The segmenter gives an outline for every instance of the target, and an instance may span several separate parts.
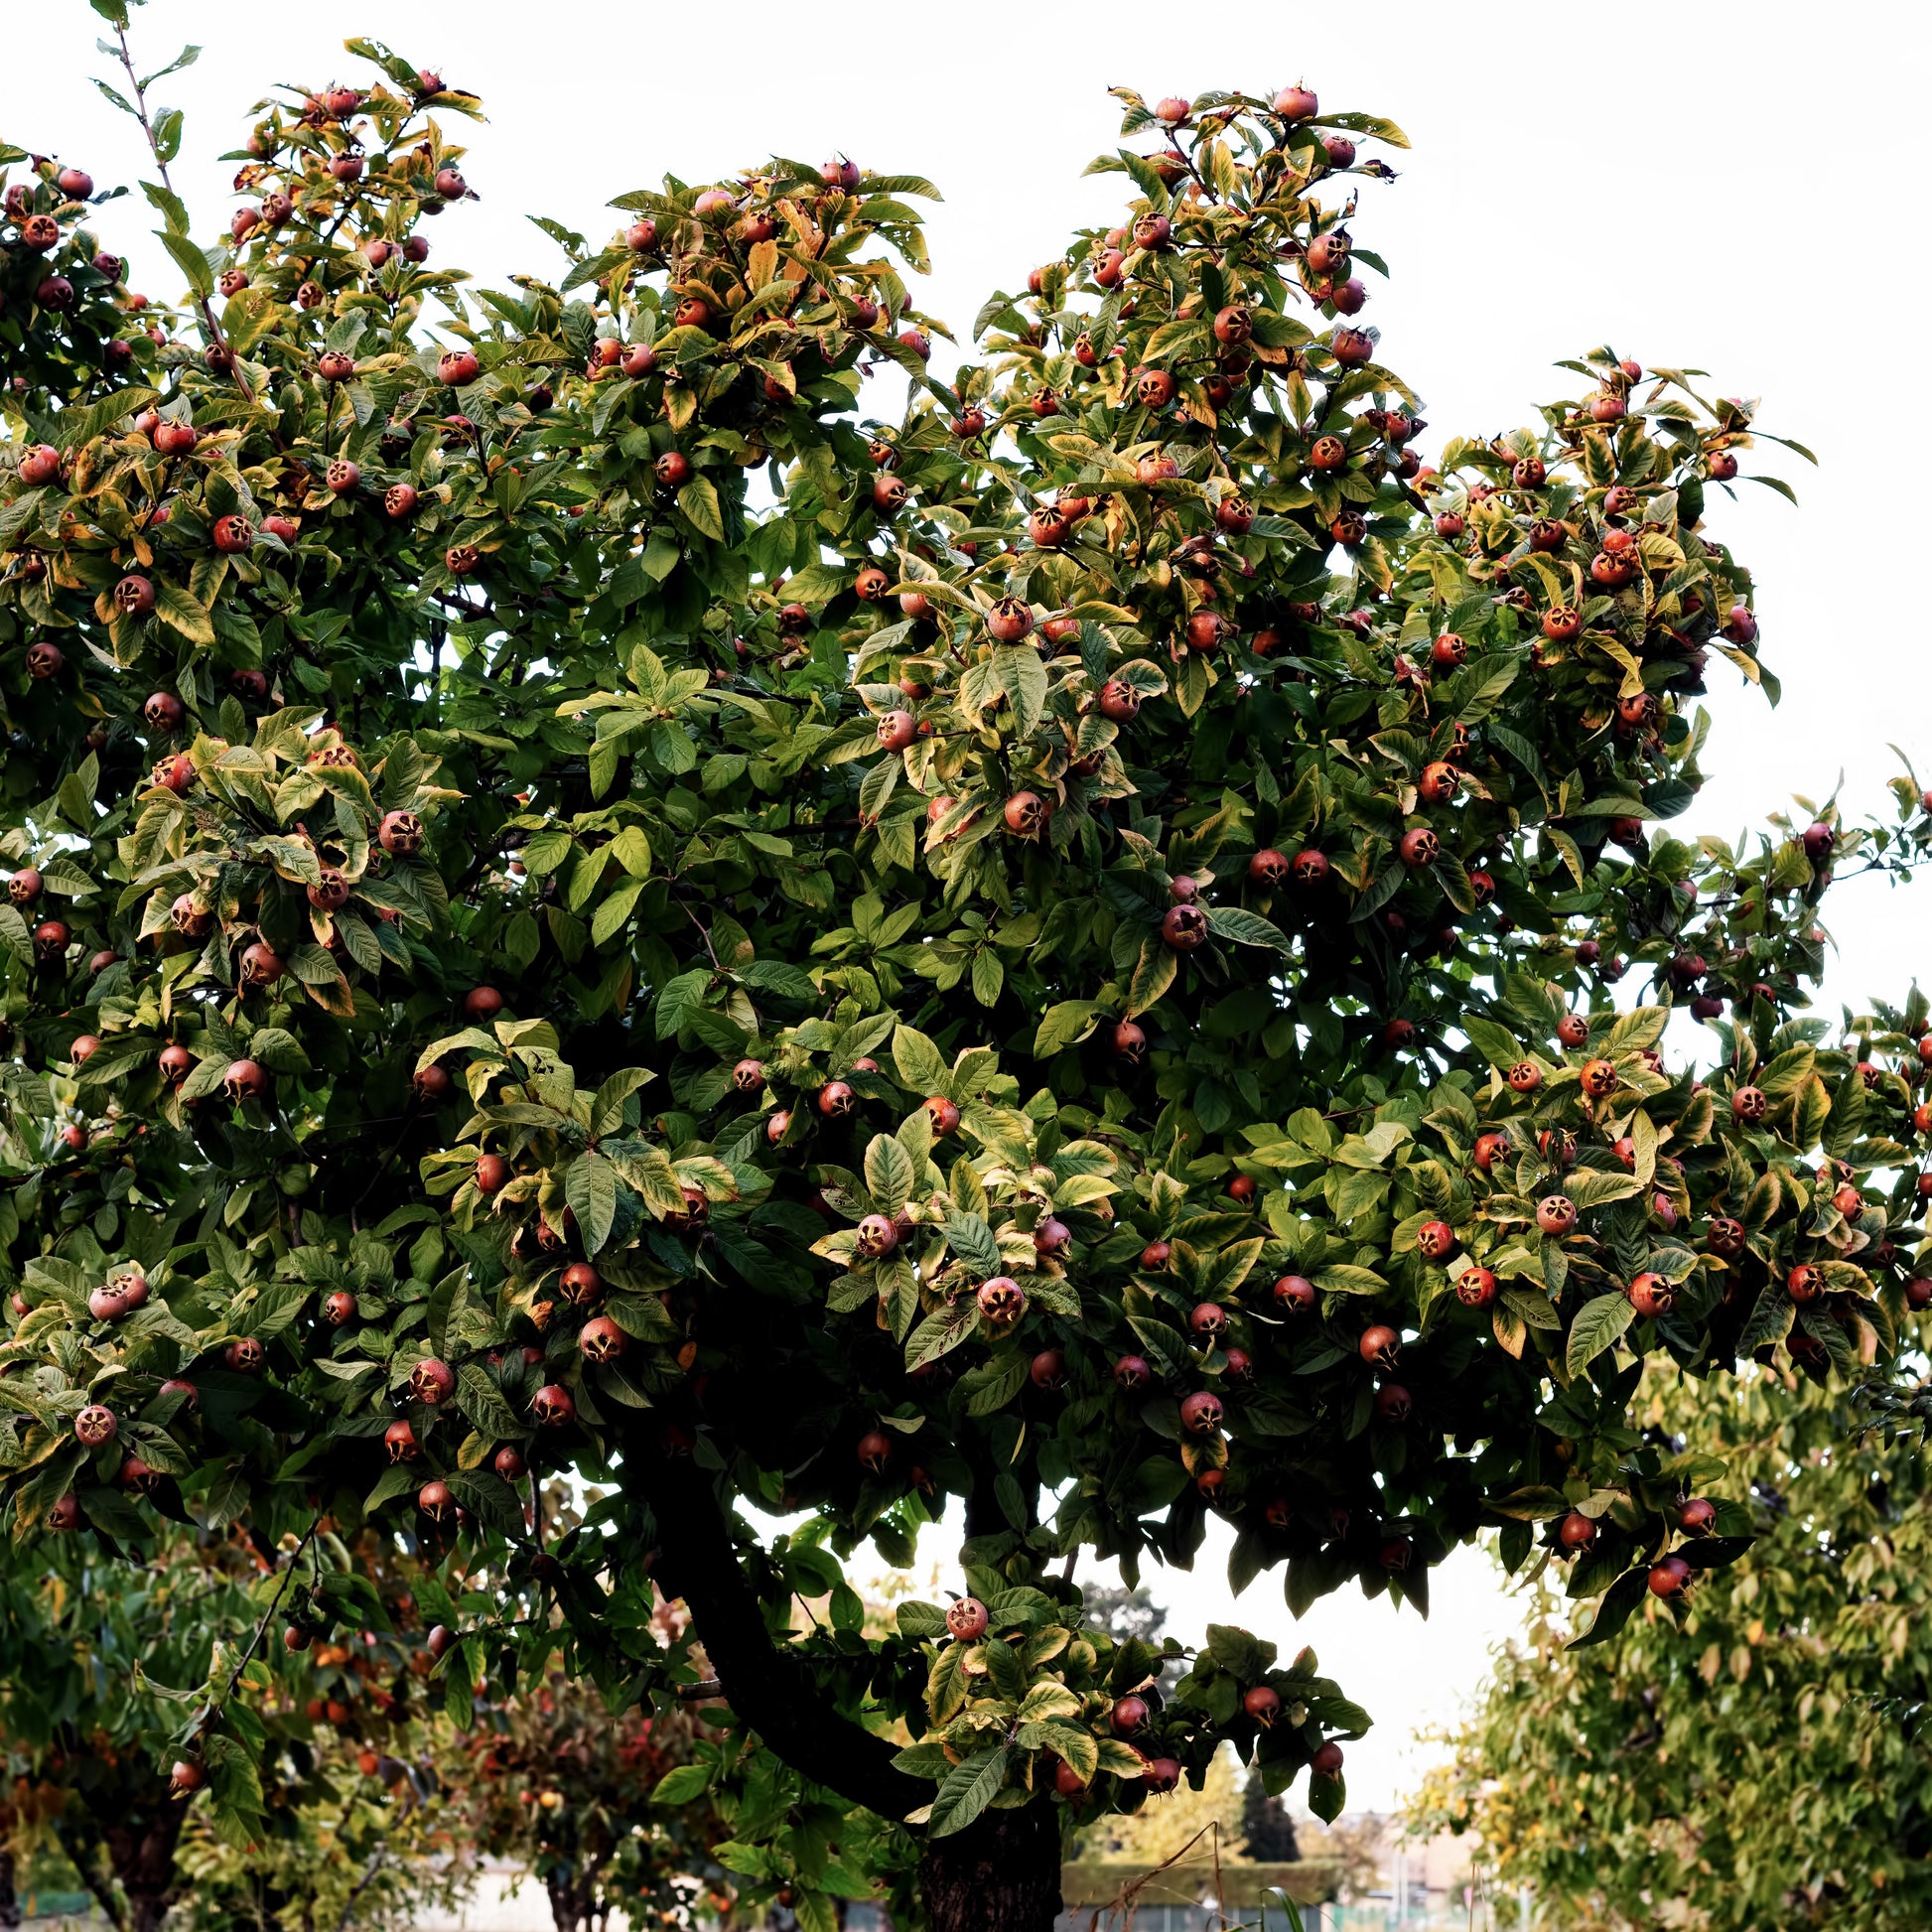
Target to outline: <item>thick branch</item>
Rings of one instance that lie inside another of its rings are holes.
[[[726,1520],[706,1474],[692,1462],[646,1453],[638,1458],[667,1569],[692,1613],[695,1628],[735,1713],[776,1754],[804,1776],[891,1820],[930,1801],[931,1787],[893,1768],[894,1746],[833,1710],[802,1661],[773,1643],[757,1596],[739,1565]]]

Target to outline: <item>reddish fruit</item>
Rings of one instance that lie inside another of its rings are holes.
[[[349,883],[340,871],[330,867],[323,867],[317,884],[306,888],[307,897],[312,906],[325,911],[335,911],[346,903],[352,892]]]
[[[1199,652],[1212,652],[1218,648],[1228,627],[1226,621],[1213,612],[1202,610],[1194,613],[1188,618],[1183,632],[1184,640],[1189,647]]]
[[[1530,1093],[1540,1087],[1543,1076],[1540,1068],[1532,1061],[1524,1060],[1513,1065],[1507,1070],[1506,1079],[1510,1087],[1518,1093]]]
[[[1617,1085],[1619,1076],[1613,1063],[1605,1059],[1597,1058],[1587,1062],[1580,1072],[1580,1084],[1585,1094],[1592,1099],[1601,1099],[1613,1092]]]
[[[1399,843],[1398,854],[1403,864],[1413,869],[1419,869],[1434,864],[1441,854],[1441,844],[1436,834],[1427,827],[1416,827],[1405,833]]]
[[[877,1259],[892,1253],[898,1244],[898,1231],[894,1221],[885,1215],[871,1214],[862,1219],[857,1228],[856,1253],[864,1259]]]
[[[1705,1498],[1693,1497],[1681,1504],[1678,1511],[1679,1529],[1688,1536],[1700,1537],[1710,1534],[1715,1528],[1718,1512],[1715,1504]]]
[[[985,1604],[974,1596],[961,1596],[948,1606],[945,1619],[948,1633],[960,1642],[975,1642],[985,1635],[989,1625],[989,1615]]]
[[[1597,1535],[1597,1525],[1592,1519],[1573,1510],[1561,1520],[1558,1533],[1560,1545],[1566,1550],[1574,1552],[1589,1548]]]
[[[1483,1310],[1492,1306],[1498,1294],[1497,1278],[1488,1269],[1474,1267],[1465,1271],[1455,1282],[1454,1291],[1458,1301],[1464,1306],[1476,1310]]]
[[[1540,1199],[1536,1208],[1536,1224],[1544,1234],[1554,1237],[1566,1236],[1576,1224],[1577,1210],[1570,1198],[1561,1194],[1554,1194]]]
[[[1054,1764],[1054,1788],[1059,1795],[1071,1799],[1081,1796],[1088,1788],[1088,1783],[1068,1761],[1061,1759]]]
[[[1034,631],[1035,620],[1031,608],[1021,600],[1004,595],[995,602],[987,614],[986,624],[989,633],[998,643],[1011,644],[1022,641]]]
[[[1172,950],[1183,952],[1196,949],[1205,943],[1210,935],[1206,914],[1193,904],[1175,904],[1164,916],[1161,928],[1162,939]]]
[[[912,745],[916,736],[916,726],[911,714],[903,710],[892,710],[881,715],[877,727],[877,741],[882,750],[891,753],[901,753]]]
[[[585,1323],[579,1334],[579,1349],[588,1360],[599,1363],[611,1361],[622,1353],[626,1340],[625,1332],[609,1316],[598,1316]]]
[[[1099,708],[1103,716],[1113,723],[1124,723],[1133,721],[1143,702],[1137,689],[1123,679],[1111,679],[1103,686],[1099,696]]]
[[[399,1419],[386,1427],[383,1439],[390,1463],[401,1464],[414,1460],[421,1450],[412,1426],[408,1421]]]
[[[1733,1117],[1742,1123],[1751,1124],[1765,1120],[1769,1110],[1769,1097],[1764,1091],[1754,1086],[1748,1085],[1736,1089],[1731,1095],[1730,1104]]]
[[[1066,1378],[1066,1365],[1063,1353],[1055,1348],[1035,1353],[1030,1365],[1030,1379],[1035,1386],[1046,1392],[1056,1392],[1064,1386]]]
[[[1406,1421],[1412,1412],[1413,1402],[1409,1390],[1397,1384],[1388,1384],[1377,1390],[1374,1401],[1375,1413],[1383,1420],[1399,1423]]]
[[[838,1118],[850,1114],[856,1105],[857,1095],[847,1082],[833,1080],[820,1089],[817,1105],[820,1113],[827,1118]]]
[[[438,1479],[433,1479],[419,1487],[417,1498],[417,1508],[434,1522],[446,1522],[454,1513],[456,1505],[453,1495],[446,1483]]]
[[[243,1337],[230,1342],[224,1351],[224,1361],[229,1370],[235,1373],[248,1376],[258,1375],[265,1365],[266,1353],[264,1344],[257,1338]]]
[[[1364,1330],[1358,1341],[1358,1351],[1362,1360],[1371,1366],[1386,1368],[1393,1366],[1400,1346],[1400,1336],[1395,1329],[1383,1324],[1373,1324]]]
[[[473,1175],[478,1192],[487,1195],[496,1193],[506,1184],[510,1176],[509,1165],[501,1156],[485,1153],[478,1157]]]
[[[413,484],[405,482],[390,485],[384,492],[383,501],[384,512],[391,521],[401,522],[406,521],[415,514],[418,506],[418,492]]]
[[[1507,1141],[1505,1136],[1499,1133],[1486,1133],[1478,1136],[1474,1146],[1472,1158],[1475,1166],[1484,1173],[1490,1172],[1495,1161],[1504,1157],[1507,1151]]]
[[[1338,1775],[1343,1765],[1343,1753],[1340,1745],[1330,1738],[1319,1745],[1311,1757],[1311,1771],[1315,1776],[1327,1778]]]
[[[485,1024],[501,1013],[506,1002],[500,991],[489,985],[481,985],[472,989],[464,996],[463,1009],[466,1019],[475,1024]]]
[[[1675,1305],[1676,1291],[1672,1284],[1657,1274],[1646,1272],[1633,1277],[1626,1290],[1626,1296],[1637,1316],[1644,1318],[1656,1318],[1670,1313]]]
[[[1049,815],[1049,808],[1044,800],[1031,790],[1024,790],[1009,797],[1003,809],[1003,818],[1008,829],[1021,837],[1035,837],[1044,828]]]
[[[240,959],[241,976],[244,984],[252,986],[264,986],[272,984],[279,979],[285,969],[285,960],[262,941],[255,941],[245,948]]]
[[[1297,1275],[1285,1275],[1274,1283],[1273,1294],[1276,1303],[1290,1315],[1302,1314],[1311,1311],[1315,1306],[1316,1292],[1311,1282]]]
[[[347,1291],[338,1290],[327,1296],[322,1306],[322,1313],[332,1326],[341,1327],[355,1318],[358,1311],[355,1297]]]
[[[1034,1245],[1036,1253],[1043,1259],[1059,1259],[1069,1251],[1073,1239],[1071,1229],[1056,1217],[1049,1215],[1040,1221],[1034,1231]]]
[[[1181,1425],[1190,1435],[1203,1436],[1217,1430],[1223,1420],[1223,1408],[1219,1398],[1212,1391],[1200,1390],[1190,1394],[1180,1403],[1179,1414]]]
[[[658,482],[668,487],[679,487],[688,481],[692,473],[692,468],[688,458],[678,451],[672,450],[659,455],[654,461],[653,470]]]
[[[1787,1278],[1787,1291],[1791,1300],[1798,1305],[1807,1305],[1815,1302],[1827,1291],[1829,1284],[1823,1268],[1816,1264],[1800,1264],[1789,1271]]]
[[[1121,1357],[1114,1363],[1113,1374],[1116,1384],[1126,1393],[1133,1393],[1150,1385],[1154,1378],[1154,1371],[1147,1359],[1138,1355],[1130,1354]]]
[[[245,552],[252,547],[254,536],[253,526],[247,518],[236,513],[218,517],[211,529],[211,540],[216,550],[224,554],[236,554]]]
[[[1419,1252],[1428,1260],[1441,1261],[1449,1257],[1457,1245],[1453,1229],[1449,1223],[1439,1220],[1431,1220],[1423,1224],[1417,1231],[1417,1244]]]
[[[236,1104],[261,1101],[267,1097],[271,1083],[267,1071],[252,1059],[240,1059],[231,1063],[223,1077],[223,1089],[230,1101]]]
[[[996,1276],[983,1283],[977,1291],[976,1300],[981,1315],[991,1323],[1002,1324],[1018,1320],[1026,1311],[1027,1297],[1019,1283],[1011,1277]]]
[[[1694,1575],[1691,1565],[1679,1556],[1671,1555],[1666,1557],[1650,1569],[1647,1582],[1650,1592],[1660,1598],[1668,1600],[1680,1597],[1690,1586]]]

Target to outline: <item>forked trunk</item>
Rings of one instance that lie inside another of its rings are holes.
[[[989,1809],[964,1831],[928,1842],[920,1866],[920,1885],[934,1932],[1050,1932],[1061,1907],[1060,1867],[1061,1844],[1058,1814],[1051,1804],[1037,1801],[1017,1809]]]

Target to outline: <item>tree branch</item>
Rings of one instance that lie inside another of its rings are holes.
[[[740,1567],[726,1519],[707,1476],[695,1463],[648,1452],[636,1458],[669,1570],[734,1713],[779,1757],[808,1778],[893,1821],[931,1800],[931,1787],[894,1768],[895,1746],[833,1710],[801,1661],[772,1641],[757,1595]]]

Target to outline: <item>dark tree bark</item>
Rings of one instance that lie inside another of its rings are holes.
[[[895,1768],[896,1746],[832,1709],[802,1662],[774,1643],[757,1594],[739,1564],[730,1531],[708,1475],[694,1463],[644,1449],[635,1458],[656,1523],[669,1592],[682,1596],[733,1711],[779,1757],[817,1783],[887,1818],[898,1819],[931,1801],[931,1786]]]
[[[12,1851],[0,1847],[0,1927],[10,1932],[22,1924],[22,1916],[16,1893],[16,1861]]]
[[[773,1642],[758,1596],[738,1561],[727,1519],[707,1474],[690,1461],[672,1460],[647,1450],[635,1457],[656,1522],[667,1589],[683,1597],[723,1690],[737,1716],[776,1754],[812,1780],[891,1820],[931,1803],[933,1787],[895,1768],[895,1746],[834,1711],[801,1663]],[[1060,1909],[1060,1830],[1057,1810],[1043,1799],[1014,1810],[989,1810],[964,1831],[928,1842],[920,1865],[920,1884],[934,1932],[1050,1932]]]
[[[964,1831],[928,1842],[919,1866],[919,1885],[935,1932],[1050,1932],[1061,1907],[1059,1819],[1053,1806],[1042,1799],[1014,1810],[989,1810]]]
[[[77,1787],[84,1811],[77,1820],[70,1809],[62,1837],[70,1859],[111,1919],[129,1932],[157,1932],[178,1897],[174,1859],[186,1812],[186,1802],[172,1795],[162,1779],[132,1794],[118,1779],[95,1783],[83,1780]]]

